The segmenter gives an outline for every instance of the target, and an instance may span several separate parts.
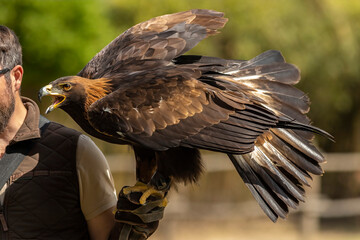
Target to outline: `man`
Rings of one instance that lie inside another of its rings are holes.
[[[134,196],[125,196],[121,191],[118,204],[112,177],[108,165],[104,156],[90,138],[76,131],[53,122],[47,122],[40,115],[38,106],[30,99],[21,96],[20,91],[23,75],[21,44],[13,31],[6,27],[0,25],[0,153],[1,161],[11,153],[24,152],[23,146],[28,149],[22,161],[5,185],[0,190],[0,239],[106,239],[111,238],[116,240],[121,232],[121,239],[145,239],[154,232],[158,224],[153,218],[147,223],[130,211],[139,208],[138,201]],[[116,216],[116,225],[113,211],[117,202],[118,208]],[[158,219],[162,218],[162,210],[158,210]],[[147,207],[141,214],[153,211]]]
[[[53,239],[55,234],[62,239],[85,239],[89,237],[93,239],[107,239],[114,224],[114,217],[112,213],[117,201],[115,189],[109,167],[103,155],[91,139],[73,130],[53,122],[48,123],[45,130],[40,133],[39,124],[39,110],[37,106],[32,100],[20,96],[20,89],[23,75],[21,46],[15,34],[8,27],[0,26],[0,68],[1,72],[0,79],[0,153],[2,158],[8,146],[16,147],[18,143],[31,140],[35,144],[0,192],[0,202],[2,206],[2,212],[0,212],[1,226],[1,239]]]

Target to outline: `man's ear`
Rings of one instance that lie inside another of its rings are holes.
[[[20,91],[21,87],[22,80],[23,76],[23,71],[24,73],[23,67],[20,65],[16,65],[11,71],[11,75],[13,86],[13,90],[16,91]]]

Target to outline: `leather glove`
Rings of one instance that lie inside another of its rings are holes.
[[[139,200],[143,193],[141,192],[132,192],[128,194],[124,194],[124,186],[119,194],[117,206],[117,210],[115,214],[116,225],[111,235],[110,239],[129,240],[145,240],[155,232],[159,224],[159,220],[161,220],[163,216],[164,210],[166,203],[166,199],[159,196],[154,196],[152,195],[148,197],[146,203],[142,205],[139,204]]]

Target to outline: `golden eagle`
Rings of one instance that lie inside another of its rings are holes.
[[[319,164],[325,161],[323,155],[311,144],[314,132],[333,139],[328,133],[310,125],[310,121],[306,114],[309,110],[309,98],[301,91],[292,86],[300,80],[300,74],[298,68],[286,62],[280,52],[272,50],[263,53],[249,61],[229,60],[213,57],[190,55],[182,55],[205,38],[216,33],[227,21],[223,13],[210,10],[197,9],[157,17],[145,22],[138,24],[121,34],[97,54],[77,75],[59,78],[40,90],[39,97],[50,94],[54,100],[47,113],[56,108],[60,108],[67,112],[88,134],[111,143],[131,145],[135,151],[137,180],[148,185],[149,189],[157,188],[160,192],[165,179],[169,179],[173,182],[196,182],[202,170],[199,148],[227,154],[239,174],[266,214],[272,221],[276,221],[278,217],[285,218],[290,208],[296,208],[300,201],[304,201],[304,185],[309,185],[310,173],[320,176],[323,172]],[[143,204],[146,200],[147,196],[141,200]]]

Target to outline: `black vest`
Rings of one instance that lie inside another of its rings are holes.
[[[34,146],[24,161],[36,161],[35,168],[31,171],[26,173],[12,183],[6,190],[3,208],[3,212],[8,230],[4,232],[4,226],[0,226],[0,239],[35,239],[39,240],[58,239],[89,239],[87,224],[80,207],[80,202],[79,187],[76,168],[76,154],[77,144],[80,133],[56,123],[51,122],[42,134],[42,137],[35,142]],[[21,164],[16,172],[21,172]]]

